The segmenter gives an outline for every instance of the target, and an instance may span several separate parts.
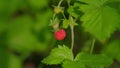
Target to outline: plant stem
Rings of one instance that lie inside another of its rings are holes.
[[[93,39],[90,51],[90,54],[92,54],[94,49],[95,41],[95,39]]]
[[[53,22],[55,19],[56,14],[54,12],[52,20]],[[61,7],[60,6],[63,0],[60,0],[57,7]]]
[[[61,12],[65,20],[66,19],[67,19],[64,13],[64,11]]]
[[[74,44],[74,26],[70,26],[71,30],[71,50],[73,50]]]
[[[53,21],[55,18],[56,14],[53,14]]]
[[[74,46],[74,25],[73,25],[71,20],[72,16],[70,14],[69,16],[69,23],[70,21],[69,25],[70,23],[71,35],[71,52],[73,50]],[[68,6],[69,8],[70,6],[70,0],[67,0]]]
[[[63,0],[60,0],[58,4],[58,6],[59,8]]]
[[[68,2],[68,7],[70,7],[70,0],[66,1]]]

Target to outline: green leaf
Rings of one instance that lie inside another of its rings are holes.
[[[119,2],[117,2],[114,0],[112,1],[114,2],[107,2],[107,5],[111,7],[116,9],[119,14],[120,14],[120,5],[120,0],[119,1]],[[110,1],[112,0],[108,0]]]
[[[76,18],[80,16],[80,13],[78,9],[74,6],[70,6],[68,9],[68,12],[71,16],[76,17]]]
[[[63,62],[62,67],[65,68],[86,68],[85,65],[80,62],[73,61],[69,61],[67,60]]]
[[[55,56],[51,55],[47,57],[41,62],[43,63],[51,65],[56,64],[61,64],[64,59],[64,58],[56,56],[58,55]]]
[[[84,14],[81,18],[81,19],[83,22],[82,26],[86,29],[84,30],[90,33],[98,39],[98,40],[103,41],[109,38],[113,32],[117,29],[118,25],[120,22],[119,17],[120,17],[118,13],[117,14],[117,10],[106,5],[103,4],[106,2],[101,2],[101,0],[92,0],[94,1],[89,0],[85,0],[86,3],[88,3],[88,5],[80,5],[80,8],[83,13],[84,11]],[[89,2],[86,2],[87,1]]]
[[[41,62],[48,64],[51,64],[49,65],[54,64],[60,64],[64,59],[73,60],[73,56],[72,52],[68,47],[64,46],[58,46],[58,48],[54,48],[50,54],[49,56],[42,60],[44,61]]]
[[[78,1],[89,4],[90,5],[99,6],[104,4],[109,0],[78,0]]]
[[[85,53],[80,53],[76,56],[75,61],[76,61],[80,62],[89,67],[94,68],[103,68],[108,66],[112,64],[112,62],[113,62],[111,58],[105,55],[99,54],[92,55]]]
[[[107,43],[106,47],[104,47],[103,53],[104,53],[113,58],[115,58],[119,60],[120,62],[119,58],[120,59],[119,57],[120,55],[119,56],[120,50],[120,40],[113,40],[108,44]]]
[[[69,25],[69,20],[64,19],[63,22],[63,28],[67,29]]]

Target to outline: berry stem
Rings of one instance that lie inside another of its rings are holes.
[[[57,6],[57,7],[61,7],[60,6],[63,0],[60,0]],[[54,19],[56,15],[57,14],[53,14],[53,21]]]
[[[54,21],[56,14],[53,14],[53,19],[52,20]]]
[[[63,0],[60,0],[57,7],[61,7],[60,6]]]
[[[73,25],[71,20],[72,16],[70,14],[69,16],[69,23],[70,21],[69,25],[70,23],[71,35],[71,52],[73,50],[74,46],[74,25]],[[70,0],[67,0],[68,6],[69,8],[70,6]]]
[[[56,16],[56,14],[54,12],[52,19],[52,21],[54,21]],[[61,7],[60,6],[63,0],[60,0],[57,6],[57,7]],[[54,7],[55,7],[55,6],[54,5]]]
[[[61,12],[64,18],[64,19],[68,20],[67,19],[65,15],[63,10],[62,12]]]
[[[68,7],[70,7],[70,0],[67,0],[68,4]]]
[[[93,39],[90,51],[91,56],[92,54],[94,49],[95,43],[95,41],[97,40]]]
[[[71,28],[71,42],[72,40],[71,45],[71,50],[73,50],[74,44],[74,26],[69,27]]]

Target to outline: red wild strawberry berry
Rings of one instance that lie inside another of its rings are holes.
[[[62,40],[66,37],[66,33],[64,29],[61,29],[57,31],[54,33],[54,35],[56,39],[57,40],[61,41]]]

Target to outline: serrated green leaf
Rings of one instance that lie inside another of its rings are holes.
[[[84,27],[86,31],[90,33],[98,39],[98,40],[103,41],[110,37],[110,36],[117,28],[120,21],[119,20],[119,15],[116,10],[117,9],[112,8],[108,6],[104,6],[103,1],[102,3],[100,2],[99,4],[95,5],[93,5],[94,1],[92,4],[92,5],[87,4],[89,5],[81,5],[80,8],[82,12],[83,10],[84,14],[81,18],[81,19],[83,22],[82,26]]]
[[[63,62],[62,67],[65,68],[86,68],[85,65],[79,62],[73,61],[67,61],[67,60]]]
[[[63,21],[63,28],[67,29],[69,25],[69,21],[65,19]]]
[[[111,58],[105,55],[100,54],[92,55],[84,53],[80,53],[76,56],[75,61],[78,61],[86,65],[87,66],[91,67],[92,68],[103,68],[108,66],[112,64],[112,62],[113,62]]]
[[[51,65],[54,64],[61,64],[61,63],[64,59],[64,58],[56,56],[51,55],[49,56],[42,61],[43,63]]]
[[[68,47],[64,46],[58,46],[58,48],[54,48],[50,54],[49,56],[44,59],[43,60],[42,62],[47,64],[51,64],[49,65],[54,64],[59,64],[65,59],[69,60],[73,60],[73,56],[72,52]]]

